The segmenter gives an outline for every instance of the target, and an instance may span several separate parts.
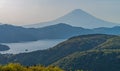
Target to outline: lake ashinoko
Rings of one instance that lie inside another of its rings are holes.
[[[10,50],[6,51],[0,51],[0,53],[5,54],[12,54],[25,53],[34,51],[47,49],[53,47],[59,43],[63,41],[65,41],[65,39],[56,39],[52,40],[41,40],[29,42],[13,43],[1,43],[10,47]]]

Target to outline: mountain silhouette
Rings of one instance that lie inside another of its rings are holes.
[[[34,41],[44,39],[42,40],[47,39],[66,39],[71,37],[80,35],[93,34],[109,34],[116,35],[120,35],[120,26],[116,26],[111,28],[101,27],[102,28],[88,29],[84,29],[86,28],[72,26],[64,23],[60,23],[58,24],[52,25],[40,28],[24,28],[20,26],[6,25],[8,24],[2,25],[0,25],[0,42],[3,43],[21,42],[30,41]]]
[[[45,26],[52,25],[58,23],[68,23],[69,25],[81,27],[86,28],[91,28],[106,27],[111,27],[119,25],[114,23],[109,22],[99,19],[84,11],[80,9],[75,9],[77,10],[74,10],[71,12],[55,20],[48,22],[46,22],[35,24],[23,26],[26,27],[32,27],[37,28]]]

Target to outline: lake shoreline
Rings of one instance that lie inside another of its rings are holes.
[[[9,46],[1,44],[0,45],[0,51],[6,51],[10,50]]]
[[[27,53],[39,50],[43,50],[54,47],[55,46],[59,43],[66,40],[67,39],[55,39],[51,40],[48,39],[44,40],[40,40],[27,42],[13,43],[2,43],[0,44],[6,45],[10,47],[10,49],[6,51],[0,51],[1,54],[16,54],[23,53]]]

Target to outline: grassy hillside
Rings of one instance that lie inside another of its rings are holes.
[[[81,69],[85,70],[98,71],[120,71],[120,63],[119,65],[120,59],[120,37],[113,37],[115,38],[111,38],[109,39],[105,42],[97,46],[93,49],[86,51],[80,52],[76,52],[59,60],[56,62],[52,64],[55,65],[59,66],[64,69],[69,70],[74,70]]]
[[[78,52],[75,53],[63,58],[63,59],[60,60],[52,64],[58,66],[59,66],[64,69],[68,71],[70,70],[74,71],[75,70],[81,69],[87,71],[87,70],[92,71],[120,71],[120,63],[119,65],[120,61],[120,49],[119,51],[117,50],[111,51],[113,50],[104,50],[100,51],[94,50],[94,51]]]
[[[108,40],[104,43],[98,46],[97,48],[102,49],[119,49],[120,47],[120,37],[114,37],[116,38],[112,38]]]

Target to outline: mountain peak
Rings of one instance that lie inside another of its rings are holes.
[[[87,13],[81,9],[76,9],[71,12],[73,13]]]
[[[44,27],[42,28],[49,28],[47,27],[52,28],[50,27],[55,28],[63,28],[67,27],[65,28],[71,27],[73,26],[63,23],[59,23],[59,24],[52,25]]]
[[[72,11],[66,15],[64,17],[69,16],[70,17],[68,18],[73,17],[74,20],[74,18],[78,18],[82,17],[83,18],[87,16],[92,16],[90,14],[80,9],[76,9]],[[62,17],[62,18],[63,18],[63,17]]]
[[[60,23],[55,25],[62,26],[72,26],[64,23]]]

